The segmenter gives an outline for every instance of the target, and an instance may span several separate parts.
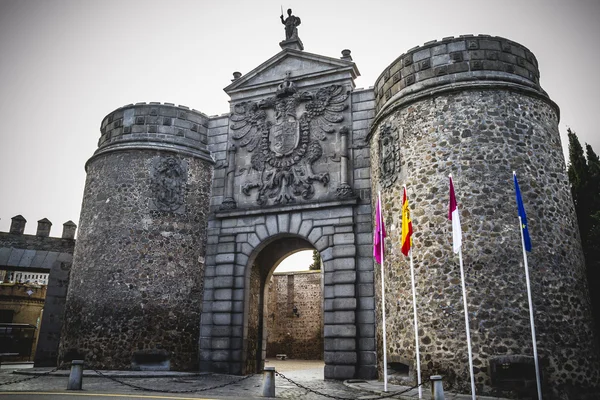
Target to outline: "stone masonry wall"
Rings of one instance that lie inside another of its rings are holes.
[[[321,271],[308,271],[304,272],[281,273],[274,274],[268,288],[268,304],[267,327],[268,331],[267,356],[272,358],[281,353],[286,354],[288,358],[312,360],[318,360],[323,359],[323,333],[322,286]],[[298,316],[293,313],[294,306],[298,308]]]
[[[414,378],[414,338],[409,260],[400,253],[402,183],[407,185],[414,231],[414,261],[416,277],[422,376],[441,374],[450,383],[464,392],[470,392],[466,341],[458,258],[452,251],[452,229],[448,216],[448,173],[453,174],[463,233],[463,251],[471,338],[473,346],[474,372],[478,394],[514,396],[524,393],[513,387],[509,390],[493,380],[491,365],[498,359],[522,356],[531,360],[533,354],[521,244],[512,176],[513,169],[517,172],[527,213],[533,248],[528,255],[539,354],[541,359],[544,393],[547,398],[589,398],[599,383],[597,349],[594,342],[579,235],[559,137],[557,109],[543,91],[479,81],[482,86],[444,92],[443,81],[436,93],[405,99],[401,94],[382,108],[378,122],[372,131],[371,150],[374,190],[382,188],[383,213],[388,235],[385,265],[387,322],[388,334],[388,361],[409,363]]]

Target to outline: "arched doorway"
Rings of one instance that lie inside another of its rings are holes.
[[[296,299],[304,296],[295,296],[295,275],[289,275],[285,283],[284,304],[278,303],[273,301],[269,302],[269,296],[276,295],[277,288],[272,287],[269,291],[269,284],[272,280],[273,272],[282,261],[290,255],[302,250],[316,250],[306,239],[293,236],[283,236],[272,239],[267,245],[258,248],[254,255],[249,261],[251,267],[247,269],[246,284],[247,291],[244,330],[244,352],[245,356],[244,369],[246,374],[259,372],[264,368],[264,364],[267,354],[267,345],[269,333],[268,327],[271,326],[271,334],[276,334],[275,327],[276,322],[283,322],[276,327],[287,329],[283,334],[288,336],[287,340],[283,340],[284,345],[270,351],[270,356],[285,350],[291,356],[299,354],[298,347],[304,339],[312,333],[320,342],[320,354],[322,354],[322,292],[320,275],[318,278],[319,284],[317,299],[312,298],[311,304],[314,309],[315,299],[319,304],[318,310],[311,309],[313,314],[318,313],[319,319],[304,327],[305,332],[298,332],[302,316],[302,305],[306,305],[305,301],[296,304]],[[313,287],[308,296],[312,297],[316,294]],[[305,322],[309,314],[304,315]],[[280,336],[283,331],[279,330]]]

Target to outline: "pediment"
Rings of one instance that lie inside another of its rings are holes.
[[[230,94],[242,92],[278,84],[285,78],[287,71],[291,73],[290,77],[295,82],[309,81],[316,80],[325,76],[342,75],[346,75],[347,79],[353,80],[360,75],[358,70],[353,62],[305,52],[303,51],[291,49],[285,49],[254,69],[237,79],[224,89],[226,93]]]

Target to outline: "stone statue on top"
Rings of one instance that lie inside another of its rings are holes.
[[[299,17],[292,15],[292,9],[287,10],[288,17],[284,19],[283,12],[280,17],[282,22],[285,26],[285,30],[286,38],[285,40],[298,39],[298,32],[297,27],[301,24],[301,20]]]

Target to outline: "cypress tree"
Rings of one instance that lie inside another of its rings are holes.
[[[586,143],[586,151],[584,157],[584,151],[575,133],[568,129],[569,147],[569,161],[568,174],[571,185],[571,191],[574,200],[584,255],[593,313],[597,333],[600,334],[600,291],[594,289],[600,285],[600,162],[599,158],[590,145]]]

